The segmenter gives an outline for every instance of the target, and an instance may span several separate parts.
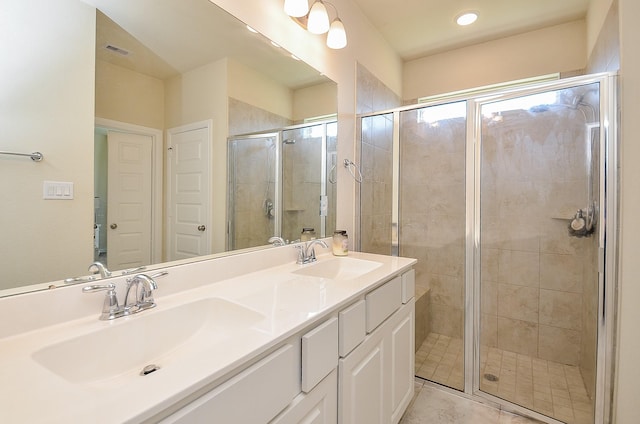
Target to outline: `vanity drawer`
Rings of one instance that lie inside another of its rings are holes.
[[[300,350],[295,345],[287,344],[268,356],[163,420],[160,423],[197,424],[207,422],[213,422],[243,424],[264,423],[272,419],[292,401],[299,392],[299,371],[297,367]]]
[[[345,357],[358,345],[363,341],[366,335],[366,305],[365,300],[361,300],[343,310],[339,314],[339,353],[340,357]]]
[[[338,364],[338,318],[332,318],[311,331],[302,336],[302,391],[307,393],[329,374]]]
[[[415,296],[415,271],[416,270],[412,269],[402,275],[402,303],[405,304],[409,302],[409,300]]]
[[[402,278],[398,276],[371,292],[365,296],[366,304],[366,328],[367,334],[371,332],[396,310],[402,303]]]

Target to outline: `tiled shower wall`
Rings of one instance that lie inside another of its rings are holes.
[[[282,237],[288,240],[299,239],[303,227],[310,227],[315,229],[316,233],[320,236],[319,203],[319,197],[321,182],[321,137],[305,137],[305,133],[308,129],[284,131],[283,138],[295,140],[295,144],[283,144],[283,208]]]
[[[581,238],[569,237],[567,228],[570,219],[577,210],[587,206],[585,164],[585,129],[580,111],[567,108],[536,113],[517,111],[503,113],[503,121],[499,123],[487,120],[483,123],[482,175],[481,179],[482,275],[482,344],[566,364],[580,365],[584,331],[596,324],[583,321],[583,305],[594,301],[585,297],[597,283],[587,271],[594,264],[593,237]],[[529,123],[524,127],[523,118]]]
[[[283,128],[294,123],[289,119],[233,98],[228,97],[228,114],[229,136],[257,132],[265,132],[271,129]]]
[[[418,110],[401,112],[400,141],[400,255],[418,258],[416,266],[416,297],[420,298],[426,292],[426,322],[431,332],[459,339],[463,338],[464,312],[465,223],[465,166],[466,120],[462,118],[449,119],[431,123],[420,119]],[[417,335],[416,344],[420,342]]]
[[[392,114],[366,118],[361,121],[361,129],[362,139],[360,155],[360,161],[354,160],[361,166],[363,181],[360,187],[361,211],[360,216],[361,250],[370,253],[391,254],[391,240],[392,162],[393,122]],[[357,114],[363,114],[393,108],[401,105],[401,99],[363,66],[358,63],[357,68]]]

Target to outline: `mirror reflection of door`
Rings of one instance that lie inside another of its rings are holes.
[[[151,264],[151,232],[152,186],[151,182],[152,168],[152,138],[145,135],[109,131],[107,135],[108,154],[107,201],[107,247],[106,256],[108,269],[122,269]]]
[[[209,146],[211,135],[211,123],[207,121],[168,130],[168,149],[167,153],[169,197],[167,218],[168,222],[168,260],[184,259],[209,254],[211,249],[210,176]]]

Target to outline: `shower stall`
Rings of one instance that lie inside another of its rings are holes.
[[[611,343],[613,319],[616,191],[615,75],[601,74],[485,93],[478,97],[452,98],[359,116],[360,154],[364,179],[360,187],[360,250],[416,258],[416,376],[546,422],[601,423],[608,414],[608,391],[611,375]]]
[[[324,237],[335,230],[335,190],[337,126],[337,121],[323,121],[299,125],[263,132],[233,136],[228,138],[227,245],[229,250],[246,248],[265,245],[270,237],[275,236],[291,241],[299,239],[302,228],[314,228],[317,237]]]

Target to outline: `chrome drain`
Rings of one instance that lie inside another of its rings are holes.
[[[500,379],[498,377],[492,374],[489,373],[485,373],[483,377],[487,380],[492,382],[496,382]]]
[[[145,366],[140,373],[141,376],[145,376],[154,372],[160,369],[161,368],[157,365],[155,364],[152,364]]]

